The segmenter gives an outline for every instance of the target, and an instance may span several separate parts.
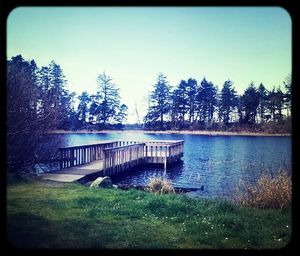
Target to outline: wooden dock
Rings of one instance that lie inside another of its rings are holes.
[[[183,150],[184,140],[159,140],[137,141],[113,140],[99,141],[83,145],[59,148],[60,154],[60,170],[41,175],[43,179],[64,182],[72,182],[90,178],[96,178],[100,176],[110,176],[123,171],[129,170],[134,167],[141,166],[147,164],[162,164],[166,170],[167,165],[177,162],[183,155]]]

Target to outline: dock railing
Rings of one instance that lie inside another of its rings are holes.
[[[77,146],[67,147],[63,147],[59,148],[60,156],[60,169],[70,167],[87,164],[88,163],[99,160],[103,160],[104,156],[104,154],[103,150],[107,148],[110,148],[116,146],[116,142],[114,141],[109,141],[107,142],[95,143],[91,143],[87,145]]]
[[[124,141],[119,141],[120,145],[130,145],[140,143],[144,143],[144,151],[145,163],[151,163],[164,164],[165,169],[167,164],[167,163],[171,163],[176,161],[182,157],[183,155],[184,140],[169,140],[171,141],[165,140],[164,141],[158,140],[142,140],[144,141],[136,140],[130,140],[126,141],[122,140]]]
[[[126,142],[126,145],[109,148],[104,149],[104,175],[111,175],[122,171],[139,165],[143,163],[144,163],[144,143],[128,144]]]

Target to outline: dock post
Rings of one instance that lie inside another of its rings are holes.
[[[167,163],[167,146],[165,146],[165,151],[164,164],[164,170],[166,173]]]
[[[64,166],[63,165],[63,152],[60,148],[60,168],[61,170]]]

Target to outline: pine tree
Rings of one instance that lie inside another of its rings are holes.
[[[283,83],[286,90],[286,93],[284,95],[284,101],[287,111],[287,116],[289,116],[291,112],[292,100],[292,79],[290,73],[286,78],[284,82]]]
[[[127,114],[128,108],[125,104],[122,104],[119,109],[118,114],[117,112],[115,119],[116,117],[116,122],[119,124],[121,124],[125,122],[126,122],[127,118]]]
[[[232,81],[229,80],[225,81],[225,82],[221,91],[220,107],[219,112],[220,110],[220,115],[222,119],[225,124],[228,124],[230,120],[230,116],[232,112],[237,105],[237,97],[236,92],[234,88],[232,88],[233,84]]]
[[[241,98],[242,102],[242,108],[245,113],[244,120],[246,123],[255,123],[256,120],[257,110],[259,103],[259,94],[256,89],[253,83],[254,82],[251,82],[248,87],[245,91]]]
[[[282,111],[284,107],[284,94],[281,89],[280,86],[277,88],[276,97],[276,102],[275,100],[276,109],[278,112],[277,116],[276,117],[277,121],[282,121],[283,117]]]
[[[91,99],[89,95],[85,90],[78,98],[80,101],[77,109],[78,115],[79,120],[81,120],[81,124],[83,127],[86,123],[89,113],[89,106],[88,106],[91,101]]]
[[[258,88],[259,100],[259,105],[258,109],[261,123],[262,121],[263,123],[265,119],[265,115],[267,102],[268,97],[267,96],[267,90],[266,90],[264,85],[261,83]]]
[[[175,128],[182,128],[180,127],[179,127],[179,123],[182,119],[180,115],[180,106],[182,99],[181,101],[182,96],[179,89],[174,89],[171,95],[171,117],[172,127]],[[180,125],[182,125],[181,123]]]
[[[189,106],[188,101],[188,84],[185,80],[181,80],[181,81],[178,86],[177,91],[175,95],[177,95],[177,98],[176,98],[178,110],[180,116],[179,117],[182,122],[183,128],[185,125],[185,115],[187,114]]]
[[[107,75],[103,72],[102,74],[98,75],[97,80],[98,85],[98,89],[97,94],[92,97],[93,101],[92,107],[92,111],[97,117],[97,123],[101,123],[105,126],[109,123],[116,121],[115,117],[119,110],[120,106],[120,100],[119,89],[116,85],[112,83],[111,77]]]
[[[152,121],[153,122],[157,120],[158,119],[160,119],[160,128],[163,129],[164,120],[164,116],[170,112],[171,108],[171,88],[167,80],[166,81],[166,76],[161,73],[158,76],[156,84],[154,86],[154,90],[151,92],[150,97],[152,104],[152,105],[149,111],[148,116]]]
[[[189,118],[190,125],[194,122],[196,105],[196,101],[197,85],[197,80],[192,78],[189,78],[187,82],[187,104],[188,108]]]
[[[216,97],[217,92],[216,88],[213,84],[212,82],[208,82],[205,77],[201,82],[198,91],[197,95],[198,109],[200,120],[202,121],[211,123],[216,105],[217,102]]]

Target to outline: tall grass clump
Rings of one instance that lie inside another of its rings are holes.
[[[165,179],[156,177],[152,178],[151,178],[147,186],[147,189],[149,192],[163,194],[170,193],[174,193],[175,191],[173,186],[170,180]]]
[[[292,184],[291,177],[288,175],[287,170],[282,169],[278,173],[276,177],[272,178],[271,175],[263,174],[258,180],[256,184],[245,184],[243,192],[238,191],[236,198],[236,202],[239,204],[261,208],[282,209],[291,205],[292,195]]]

